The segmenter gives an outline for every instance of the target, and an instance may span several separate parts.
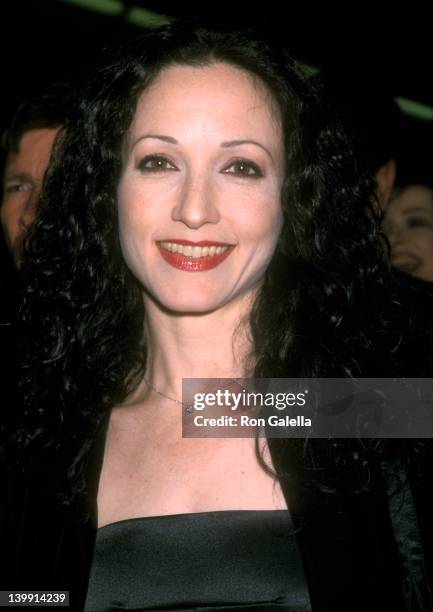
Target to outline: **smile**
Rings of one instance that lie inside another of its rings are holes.
[[[234,249],[234,245],[230,245],[219,243],[214,243],[207,241],[203,241],[200,243],[192,243],[188,241],[178,241],[174,242],[168,241],[158,241],[157,244],[159,250],[165,261],[175,268],[187,271],[205,271],[214,268],[224,261]]]
[[[391,255],[391,263],[404,271],[411,272],[416,270],[422,263],[420,259],[411,253],[403,251],[394,251]]]

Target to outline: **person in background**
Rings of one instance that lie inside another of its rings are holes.
[[[384,307],[391,319],[395,337],[401,337],[392,358],[394,363],[386,376],[398,378],[431,378],[433,374],[433,224],[433,193],[431,189],[429,161],[432,136],[428,122],[418,122],[403,115],[385,83],[386,74],[382,73],[377,77],[354,70],[351,74],[336,70],[320,72],[315,79],[319,80],[327,102],[355,143],[359,171],[368,173],[376,181],[375,198],[376,208],[382,212],[382,226],[386,259],[395,281],[394,295],[389,297],[389,304]],[[432,476],[433,452],[431,444],[427,442],[429,452],[417,452],[427,441],[418,439],[404,440],[415,459],[408,469],[397,459],[382,464],[382,475],[397,517],[402,516],[399,506],[403,499],[410,500],[419,525],[429,568],[433,570],[433,529],[429,515],[433,508],[433,495],[428,484]],[[394,316],[393,302],[396,297],[407,316]],[[395,480],[405,483],[399,494],[395,495]],[[415,549],[420,544],[406,534],[406,538]],[[376,346],[378,353],[384,353],[380,340]],[[424,589],[419,583],[417,587],[419,594]],[[393,524],[398,532],[398,517]],[[377,311],[378,318],[385,313]]]
[[[183,377],[352,377],[367,367],[379,376],[392,357],[380,358],[375,369],[376,341],[388,333],[389,270],[383,258],[379,221],[372,203],[374,184],[359,174],[352,147],[338,126],[330,125],[319,94],[283,48],[251,31],[220,31],[172,24],[108,52],[81,95],[44,189],[41,210],[26,243],[19,319],[23,405],[20,426],[4,447],[5,493],[0,505],[1,560],[12,559],[0,576],[5,588],[69,590],[73,610],[128,609],[247,609],[324,611],[411,610],[414,578],[402,564],[385,494],[379,484],[378,457],[356,441],[312,441],[270,438],[266,448],[249,439],[188,440],[181,435],[181,386]],[[277,543],[271,516],[287,530]],[[406,513],[405,532],[418,527]],[[427,610],[430,600],[421,593],[419,609]],[[421,571],[418,550],[412,566]],[[433,582],[420,576],[427,588]]]
[[[72,91],[70,86],[65,84],[54,84],[41,93],[27,100],[19,106],[3,134],[1,142],[2,166],[2,196],[0,218],[6,246],[17,268],[20,268],[23,251],[23,236],[35,217],[39,198],[54,143],[61,127],[65,124],[68,106]]]
[[[63,83],[49,85],[41,92],[30,97],[15,110],[2,136],[0,143],[1,202],[0,215],[2,231],[0,285],[1,297],[0,304],[0,339],[2,368],[0,379],[2,398],[0,409],[0,439],[11,428],[16,416],[17,397],[15,364],[16,336],[14,324],[17,308],[17,286],[19,282],[18,272],[23,262],[23,239],[36,215],[40,195],[54,144],[62,127],[66,125],[68,111],[74,91],[71,85]]]
[[[383,218],[383,229],[389,241],[391,266],[407,276],[411,285],[418,286],[433,293],[433,167],[431,159],[431,144],[433,136],[433,122],[419,121],[413,123],[411,129],[403,139],[404,144],[399,155],[398,168],[395,185]]]
[[[395,189],[386,210],[383,226],[384,231],[388,238],[391,246],[391,264],[399,270],[422,280],[433,283],[433,187],[423,184],[411,184],[406,186]]]
[[[404,329],[404,337],[398,348],[400,368],[393,374],[408,377],[430,377],[433,373],[433,349],[429,330],[433,330],[433,286],[428,282],[428,273],[421,270],[416,279],[409,269],[421,266],[415,259],[423,259],[423,266],[428,266],[426,252],[433,252],[433,200],[429,214],[428,179],[429,173],[426,135],[428,126],[423,122],[422,127],[402,114],[383,78],[354,70],[351,74],[335,69],[322,70],[315,78],[322,90],[326,102],[354,143],[360,173],[365,172],[374,179],[376,186],[374,197],[376,205],[382,216],[385,254],[397,286],[396,290],[400,300],[410,314],[410,330],[403,321],[394,319],[395,330]],[[414,224],[406,217],[404,221],[400,212],[406,209],[406,201],[412,194],[417,195],[411,206],[411,218],[417,212],[417,220],[421,219],[420,204],[423,208],[422,217],[425,223],[423,230],[410,228],[410,234],[417,237],[417,246],[409,250],[401,245],[401,234],[394,248],[387,241],[396,242],[395,231],[403,225]],[[431,217],[432,229],[428,230],[428,221]],[[408,192],[406,187],[417,184]],[[391,226],[393,235],[389,235]]]

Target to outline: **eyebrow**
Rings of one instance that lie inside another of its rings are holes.
[[[429,215],[432,215],[433,211],[426,207],[426,208],[419,206],[416,207],[412,208],[406,208],[402,210],[403,215],[404,214],[417,213],[425,213]]]
[[[9,173],[7,172],[6,171],[3,181],[4,184],[11,181],[20,181],[29,183],[34,184],[34,179],[28,174],[24,172],[13,172],[13,171]]]
[[[268,149],[262,144],[254,140],[246,139],[237,140],[229,141],[222,142],[220,146],[225,148],[245,144],[253,144],[260,147],[268,154],[272,161],[274,161],[272,155]],[[172,144],[179,144],[175,138],[169,136],[156,134],[147,134],[140,137],[133,143],[132,148],[134,148],[139,141],[149,138],[154,138],[159,139]]]

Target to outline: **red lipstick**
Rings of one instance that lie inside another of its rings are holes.
[[[225,243],[205,240],[196,242],[182,239],[175,240],[163,240],[156,243],[161,254],[165,261],[176,269],[193,272],[206,271],[215,268],[225,260],[231,253],[236,246]],[[189,256],[178,252],[173,252],[161,245],[167,242],[185,246],[198,247],[227,247],[225,251],[219,254],[207,255],[196,257]]]

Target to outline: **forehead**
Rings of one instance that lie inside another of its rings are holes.
[[[389,214],[395,213],[396,214],[401,213],[415,209],[425,209],[429,212],[433,213],[433,190],[426,186],[420,185],[413,185],[406,188],[396,195],[397,196],[390,201],[389,208]]]
[[[273,137],[280,134],[280,119],[276,104],[269,91],[261,80],[244,70],[228,64],[218,62],[205,66],[196,66],[177,65],[164,68],[149,87],[144,91],[139,100],[136,113],[131,128],[132,133],[156,123],[167,129],[193,124],[196,129],[205,129],[209,131],[214,128],[229,132],[236,128],[238,132],[245,129]]]
[[[7,157],[6,163],[7,167],[19,163],[28,163],[32,165],[37,164],[44,164],[48,162],[53,144],[59,128],[43,128],[39,129],[34,129],[24,132],[19,141],[18,151],[9,153]]]

